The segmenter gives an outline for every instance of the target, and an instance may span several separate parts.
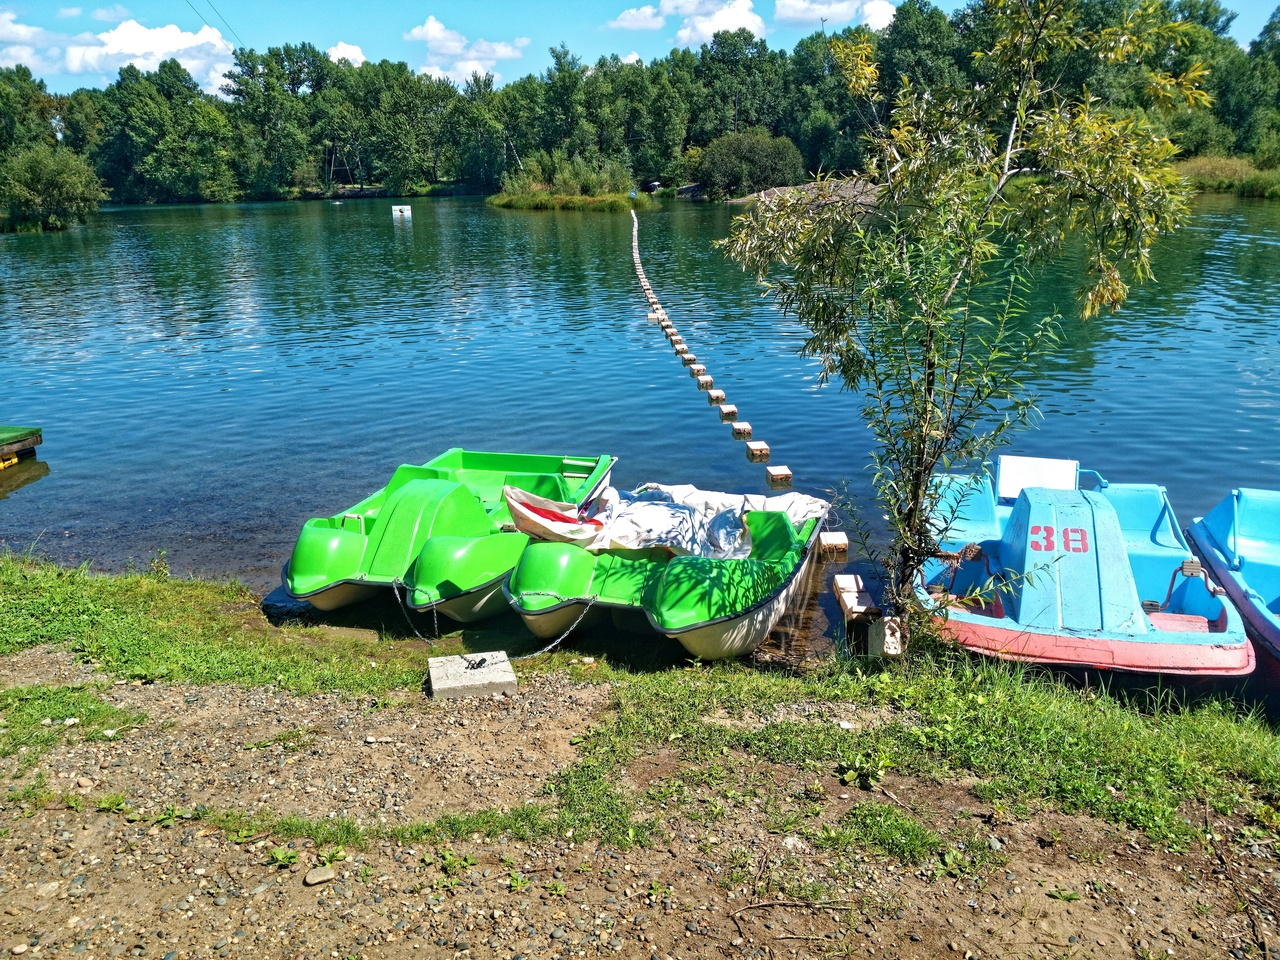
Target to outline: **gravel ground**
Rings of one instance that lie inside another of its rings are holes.
[[[610,690],[557,677],[523,677],[516,697],[436,703],[408,690],[389,705],[327,695],[296,697],[268,689],[110,683],[56,650],[39,649],[4,658],[2,686],[102,682],[105,700],[147,714],[148,721],[108,742],[73,742],[37,762],[52,790],[83,798],[80,812],[59,802],[40,810],[8,801],[0,815],[0,949],[13,956],[152,957],[161,960],[241,956],[302,958],[393,957],[823,957],[1256,957],[1276,945],[1277,864],[1268,845],[1171,854],[1150,849],[1144,837],[1096,821],[1044,812],[1010,824],[973,799],[966,784],[887,778],[876,798],[901,804],[936,830],[968,829],[1004,861],[976,880],[814,850],[797,834],[769,832],[764,798],[751,792],[722,818],[694,818],[688,807],[666,813],[662,838],[650,847],[620,851],[568,838],[540,844],[486,841],[478,835],[449,845],[458,860],[447,877],[439,845],[380,841],[326,867],[309,840],[288,844],[298,862],[280,867],[268,864],[277,842],[267,837],[234,837],[200,820],[155,820],[168,805],[352,820],[389,827],[458,812],[548,802],[547,780],[575,759],[572,741],[610,708]],[[629,765],[623,782],[637,790],[678,775],[679,758],[660,750]],[[795,772],[738,757],[745,784],[768,780],[784,798],[805,795]],[[795,704],[787,713],[820,722],[872,723],[843,705]],[[835,780],[819,798],[824,822],[869,795],[844,793]],[[132,812],[99,812],[96,798],[124,793]],[[823,883],[825,902],[798,902],[793,891],[806,883]],[[13,775],[21,758],[13,756],[0,764]]]

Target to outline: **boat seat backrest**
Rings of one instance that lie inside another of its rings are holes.
[[[934,533],[942,542],[954,544],[1000,539],[1000,527],[990,479],[985,473],[976,477],[961,475],[942,475],[934,478],[934,488],[937,499],[932,515],[936,520]],[[946,530],[942,530],[943,524],[949,524]]]
[[[1108,486],[1101,493],[1113,507],[1118,517],[1133,574],[1141,599],[1163,601],[1173,572],[1186,559],[1192,557],[1182,540],[1164,488],[1158,485],[1121,483]]]
[[[1237,550],[1248,566],[1265,565],[1280,568],[1280,491],[1244,488],[1239,491],[1237,510]],[[1253,573],[1248,576],[1252,585]]]
[[[786,513],[774,511],[753,511],[746,513],[744,520],[751,537],[751,549],[750,558],[758,560],[781,560],[800,544],[796,529]]]
[[[997,458],[997,498],[1002,502],[1013,502],[1025,487],[1036,487],[1054,490],[1077,490],[1079,466],[1078,461],[1049,458],[1041,458],[1006,455]]]

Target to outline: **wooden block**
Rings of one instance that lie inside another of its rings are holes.
[[[683,363],[687,366],[691,366],[697,363],[697,356],[694,354],[688,351],[687,345],[681,344],[676,345],[677,353],[680,353],[679,347],[685,347],[685,351],[680,354]]]
[[[677,333],[672,332],[668,338],[673,347],[675,345],[684,343],[683,337]]]
[[[757,440],[753,440],[746,443],[746,451],[748,460],[755,462],[768,462],[770,454],[770,449],[767,443]]]
[[[766,477],[768,482],[771,487],[790,487],[792,479],[792,474],[789,468],[785,466],[768,466],[766,469]]]
[[[656,322],[660,319],[656,312],[651,311],[646,314],[646,319],[651,322]]]
[[[679,355],[683,356],[688,354],[689,349],[687,345],[682,343],[674,345],[675,352]]]
[[[738,413],[738,408],[732,404],[719,404],[718,411],[722,422],[727,422],[736,420]]]
[[[868,634],[868,652],[871,656],[880,657],[897,657],[902,655],[905,649],[903,641],[900,620],[896,617],[883,617],[872,622]]]
[[[706,366],[700,363],[693,363],[688,366],[690,376],[700,380],[706,372]]]
[[[725,392],[720,389],[714,389],[707,391],[707,400],[712,405],[721,405],[725,400]]]
[[[735,421],[730,425],[735,438],[746,439],[750,439],[752,432],[752,428],[750,423],[746,421]]]
[[[668,319],[664,317],[659,320],[660,326],[664,332],[674,330],[674,324]]]
[[[819,543],[822,556],[845,556],[848,552],[848,538],[845,533],[834,531],[824,531],[819,534]]]
[[[833,588],[846,621],[857,618],[866,618],[879,617],[881,612],[874,602],[861,577],[855,574],[839,574],[833,578]]]
[[[709,390],[712,388],[714,381],[710,375],[703,374],[697,376],[696,379],[699,390]]]

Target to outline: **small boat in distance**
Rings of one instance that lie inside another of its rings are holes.
[[[306,520],[282,576],[287,593],[326,612],[372,596],[384,588],[405,586],[409,606],[417,610],[435,609],[462,623],[482,619],[506,608],[500,585],[529,542],[528,536],[515,530],[502,492],[505,485],[582,506],[606,487],[615,458],[608,456],[582,457],[480,452],[453,447],[424,464],[399,466],[385,487],[339,514]]]
[[[1094,471],[1080,470],[1076,461],[1000,456],[994,473],[936,476],[937,505],[933,517],[940,536],[941,555],[926,562],[918,596],[939,606],[945,634],[970,651],[1003,658],[1050,665],[1152,673],[1224,676],[1243,675],[1254,670],[1255,657],[1239,616],[1187,547],[1164,488],[1155,484],[1109,483]]]
[[[1195,548],[1238,609],[1247,627],[1272,655],[1280,659],[1280,491],[1242,488],[1231,492],[1204,517],[1195,519],[1187,532]]]

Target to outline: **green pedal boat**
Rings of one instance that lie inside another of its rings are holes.
[[[578,457],[479,452],[453,447],[421,466],[400,465],[385,487],[338,515],[305,521],[282,578],[290,596],[327,611],[365,599],[388,587],[404,587],[409,607],[420,611],[434,609],[458,621],[471,623],[507,608],[500,586],[529,543],[528,536],[515,530],[502,492],[504,485],[580,506],[596,498],[606,487],[615,457]]]
[[[708,661],[745,655],[760,645],[794,598],[817,551],[819,533],[830,504],[798,493],[772,497],[711,493],[693,488],[651,485],[634,494],[622,494],[622,503],[601,513],[605,527],[593,545],[536,541],[527,547],[503,588],[508,600],[534,634],[543,638],[556,638],[603,611],[612,611],[619,623],[642,614],[654,631],[679,641],[689,653]]]

